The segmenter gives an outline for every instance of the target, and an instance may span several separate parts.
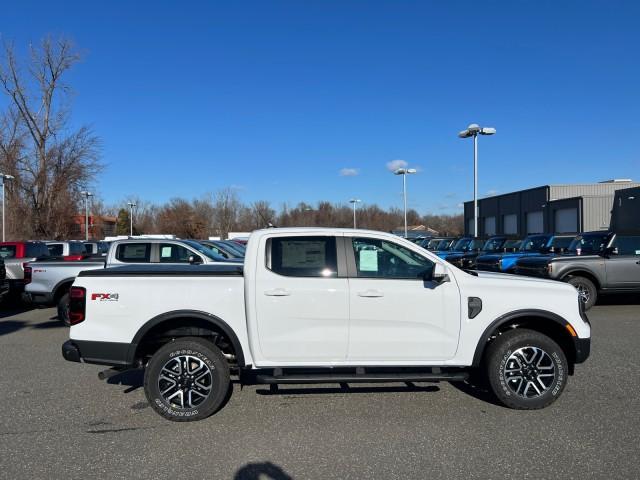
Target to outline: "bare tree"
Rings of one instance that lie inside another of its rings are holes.
[[[217,232],[223,239],[227,238],[228,233],[234,229],[241,209],[241,203],[234,189],[228,187],[218,191],[215,195],[214,207],[215,211],[215,221]]]
[[[63,81],[63,77],[81,58],[68,40],[47,38],[38,46],[30,48],[30,58],[26,71],[22,70],[12,45],[4,44],[4,57],[0,65],[0,89],[8,98],[9,104],[2,116],[0,141],[3,145],[0,149],[0,166],[16,177],[11,199],[18,214],[29,228],[31,236],[57,238],[70,235],[73,226],[73,215],[78,212],[79,191],[87,186],[101,168],[99,161],[99,140],[86,125],[73,130],[69,124],[70,109],[68,99],[69,87]]]

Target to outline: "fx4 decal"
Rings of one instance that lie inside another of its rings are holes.
[[[91,294],[91,300],[93,301],[97,300],[102,302],[103,301],[118,301],[119,297],[119,293],[95,293]]]

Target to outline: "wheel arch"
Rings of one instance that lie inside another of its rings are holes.
[[[75,277],[71,277],[62,280],[58,282],[55,286],[52,291],[52,297],[54,302],[57,303],[60,299],[69,289],[75,280]]]
[[[576,358],[576,351],[573,339],[567,328],[568,322],[563,318],[555,313],[543,310],[528,309],[515,311],[503,315],[492,322],[482,333],[474,354],[472,366],[477,368],[482,363],[483,357],[487,347],[496,336],[509,329],[516,328],[527,328],[547,335],[560,345],[568,359],[570,366],[570,373],[573,373],[573,368]]]
[[[577,268],[564,273],[561,279],[562,281],[566,282],[572,277],[576,276],[583,277],[591,281],[595,285],[596,290],[600,290],[601,286],[601,283],[597,277],[594,273],[584,269]]]
[[[131,343],[128,353],[128,363],[133,365],[140,353],[140,347],[145,344],[145,340],[156,334],[164,332],[182,329],[185,332],[175,336],[194,336],[193,330],[204,329],[216,333],[222,334],[229,342],[233,350],[238,367],[245,367],[245,360],[241,344],[237,336],[231,327],[222,319],[206,312],[193,310],[178,310],[164,313],[149,320],[138,330]]]

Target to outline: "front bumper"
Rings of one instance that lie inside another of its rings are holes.
[[[129,360],[129,352],[133,346],[127,343],[105,342],[101,342],[81,340],[66,340],[62,346],[62,355],[65,360],[75,362],[80,362],[103,365],[116,366],[130,366],[133,362]]]
[[[576,364],[584,362],[589,357],[590,353],[591,338],[582,338],[574,337],[575,359]]]

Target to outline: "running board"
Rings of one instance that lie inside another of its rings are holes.
[[[258,374],[255,382],[265,384],[305,384],[328,383],[375,383],[398,382],[422,382],[445,381],[464,381],[468,379],[469,374],[465,372],[421,373],[402,372],[396,373],[391,372],[387,373],[325,374],[322,373],[306,374],[286,374],[274,375]]]

